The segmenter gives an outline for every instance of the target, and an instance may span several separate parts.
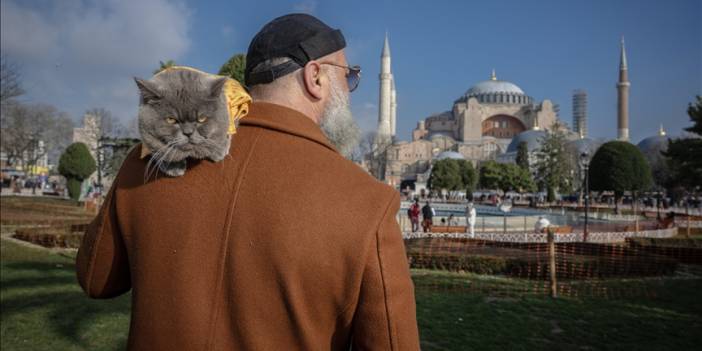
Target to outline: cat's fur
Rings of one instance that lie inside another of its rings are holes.
[[[155,75],[152,79],[146,80],[135,78],[141,96],[138,116],[139,128],[142,142],[152,153],[145,175],[147,179],[157,169],[172,177],[183,176],[187,167],[187,159],[209,159],[213,161],[222,161],[229,151],[230,139],[228,132],[229,117],[223,89],[228,78],[188,69],[171,68]],[[207,119],[202,121],[203,116]]]

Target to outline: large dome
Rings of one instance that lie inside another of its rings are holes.
[[[493,70],[491,79],[479,82],[466,91],[466,93],[457,101],[466,101],[471,98],[476,98],[481,104],[485,103],[490,104],[514,104],[523,105],[532,103],[532,98],[526,95],[524,91],[516,85],[508,81],[498,80]]]
[[[512,94],[525,95],[522,89],[513,83],[507,81],[497,80],[487,80],[478,83],[469,89],[466,93],[467,96],[476,96],[481,94],[504,93]]]
[[[528,151],[532,152],[540,147],[541,139],[546,135],[546,131],[533,129],[531,130],[525,131],[519,134],[513,138],[508,147],[506,152],[509,153],[513,152],[517,152],[519,144],[522,142],[526,142]]]

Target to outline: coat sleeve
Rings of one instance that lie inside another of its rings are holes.
[[[353,350],[419,350],[419,340],[416,313],[414,286],[410,276],[408,261],[400,229],[395,217],[399,208],[399,195],[395,192],[380,223],[366,260],[358,302],[353,321]]]
[[[93,298],[109,298],[118,296],[130,290],[131,286],[130,275],[126,249],[118,226],[116,208],[116,190],[119,177],[118,176],[108,194],[98,214],[88,226],[85,233],[76,258],[76,267],[77,277],[80,285],[87,295]]]

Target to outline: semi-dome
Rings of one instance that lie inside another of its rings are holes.
[[[436,160],[451,159],[464,160],[465,158],[463,155],[457,152],[451,151],[445,151],[436,155],[434,158]]]
[[[510,143],[506,151],[507,153],[514,152],[516,153],[521,142],[526,142],[528,151],[532,152],[539,148],[542,138],[546,135],[546,131],[535,129],[525,131],[515,136]]]
[[[657,135],[651,136],[644,139],[637,144],[637,146],[641,152],[645,155],[650,154],[657,153],[661,151],[666,151],[668,146],[668,142],[670,139],[665,132],[661,126]]]
[[[481,103],[512,104],[528,104],[532,102],[531,97],[527,96],[523,90],[515,84],[511,82],[497,79],[493,69],[491,79],[479,82],[466,91],[465,95],[460,100],[466,100],[472,97],[476,98]]]

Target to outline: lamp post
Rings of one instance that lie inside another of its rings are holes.
[[[582,169],[584,173],[585,193],[584,197],[585,199],[585,215],[583,235],[583,241],[585,242],[587,241],[588,231],[589,204],[589,170],[590,156],[588,152],[582,152],[580,156],[580,162]]]

